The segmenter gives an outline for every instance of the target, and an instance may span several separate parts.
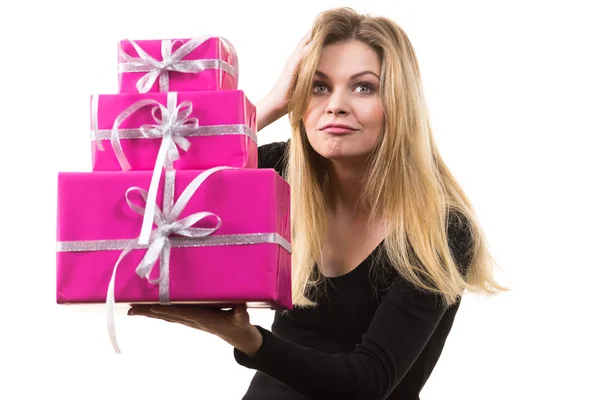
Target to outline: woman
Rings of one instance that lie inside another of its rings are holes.
[[[216,334],[233,345],[237,363],[258,370],[244,399],[417,399],[440,355],[465,289],[490,294],[504,289],[492,279],[492,260],[468,199],[443,162],[432,137],[415,53],[404,31],[388,19],[362,16],[347,8],[324,12],[317,18],[311,33],[297,47],[273,91],[258,104],[259,130],[289,112],[292,129],[292,139],[259,147],[260,168],[275,168],[291,185],[293,235],[293,311],[276,313],[272,332],[251,324],[244,306],[229,312],[193,307],[133,307],[132,313],[178,322]]]

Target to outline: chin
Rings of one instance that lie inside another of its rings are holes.
[[[353,146],[335,145],[329,143],[315,148],[316,152],[326,159],[333,161],[358,161],[366,158],[370,152],[372,148],[357,148]]]
[[[309,142],[312,148],[320,155],[326,159],[333,161],[358,161],[367,157],[375,146],[375,143],[363,143],[355,136],[351,134],[349,135],[341,135],[337,136],[329,135],[325,137],[316,135],[312,137],[309,137]]]

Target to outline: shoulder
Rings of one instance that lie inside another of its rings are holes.
[[[285,141],[280,141],[258,146],[258,168],[271,168],[276,170],[281,175],[283,175],[283,171],[287,163],[287,156],[290,140]]]

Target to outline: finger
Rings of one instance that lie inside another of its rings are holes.
[[[184,319],[183,316],[178,313],[176,309],[170,306],[156,305],[136,305],[129,310],[128,314],[131,315],[157,316],[166,316],[171,318]]]
[[[139,314],[150,312],[150,309],[151,305],[145,304],[132,304],[129,310],[128,311],[128,315],[141,315]]]
[[[309,30],[303,37],[300,41],[297,46],[297,49],[299,49],[306,45],[309,41],[311,36],[311,31]]]
[[[168,315],[148,314],[147,316],[151,318],[162,320],[167,321],[165,322],[175,323],[187,326],[196,329],[201,329],[201,325],[198,324],[192,321]]]
[[[201,326],[193,321],[185,320],[187,319],[180,318],[174,315],[164,314],[155,313],[148,310],[141,310],[132,315],[143,316],[154,319],[163,320],[167,322],[174,323],[182,324],[195,329],[201,329]]]
[[[169,305],[167,306],[154,306],[150,308],[151,311],[160,315],[170,315],[193,322],[204,324],[209,324],[212,319],[215,319],[211,309],[196,305]]]
[[[185,310],[181,307],[171,305],[167,306],[158,305],[150,307],[149,311],[153,314],[155,314],[161,317],[178,318],[176,319],[185,320],[191,322],[195,322],[196,318],[190,314],[190,312]]]
[[[313,47],[314,43],[314,41],[313,41],[309,43],[302,48],[299,53],[301,58],[303,59],[309,53]]]

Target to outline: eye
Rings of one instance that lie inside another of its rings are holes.
[[[313,93],[315,93],[319,94],[324,93],[328,90],[328,88],[324,83],[320,82],[314,82],[313,85]]]
[[[369,94],[375,92],[375,89],[373,85],[369,83],[365,82],[360,82],[355,86],[355,90],[356,90],[361,94]]]

